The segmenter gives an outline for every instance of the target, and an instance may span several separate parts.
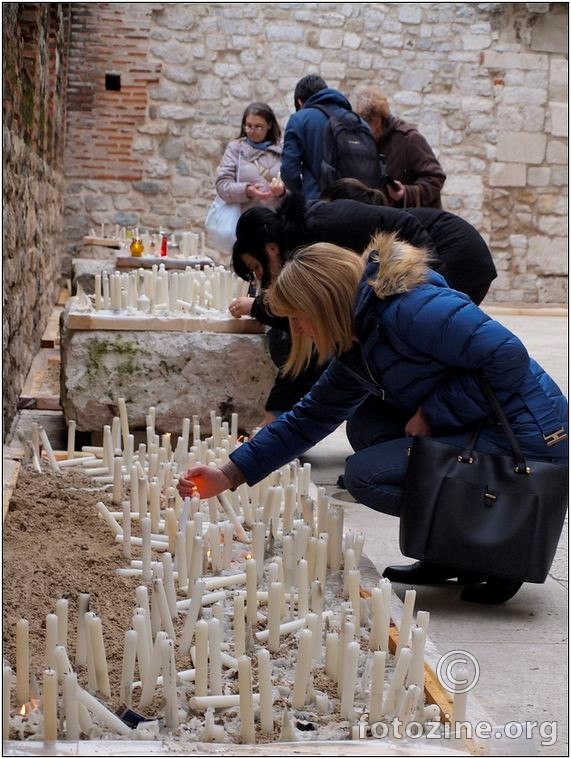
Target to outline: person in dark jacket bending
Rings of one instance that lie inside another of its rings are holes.
[[[553,379],[530,357],[521,341],[501,324],[491,319],[467,295],[448,287],[443,277],[431,269],[426,251],[401,240],[394,234],[379,234],[363,257],[329,243],[316,243],[295,253],[270,289],[268,300],[272,313],[289,318],[292,336],[292,350],[285,369],[298,374],[316,349],[320,362],[330,362],[316,384],[294,408],[258,432],[252,440],[236,448],[221,468],[204,465],[191,467],[180,479],[177,487],[182,498],[198,493],[207,499],[247,481],[250,486],[299,456],[335,430],[368,399],[375,400],[357,438],[347,435],[356,452],[346,460],[345,485],[358,502],[384,513],[398,516],[411,436],[429,436],[451,445],[464,446],[472,436],[475,424],[482,423],[474,450],[511,455],[511,445],[502,428],[493,422],[493,412],[475,374],[482,371],[502,407],[525,456],[550,461],[564,468],[568,465],[568,403]],[[503,603],[520,590],[521,582],[494,576],[492,566],[489,574],[473,577],[460,594],[463,600],[485,603]],[[464,573],[452,565],[417,563],[387,568],[383,574],[391,580],[415,584],[433,584],[460,577]]]
[[[351,200],[317,201],[307,204],[301,195],[293,193],[282,202],[277,211],[261,208],[249,210],[240,217],[236,231],[237,239],[233,249],[232,264],[237,275],[247,280],[255,276],[262,288],[262,294],[255,299],[244,297],[230,303],[230,313],[236,317],[249,315],[270,326],[269,338],[271,356],[278,367],[282,365],[289,351],[288,325],[269,314],[263,303],[263,293],[271,284],[292,252],[298,247],[314,242],[331,242],[360,254],[377,232],[398,232],[401,238],[427,250],[431,254],[432,266],[445,276],[449,285],[464,292],[480,304],[497,273],[488,247],[476,229],[465,220],[448,212],[432,209],[392,209]],[[289,410],[308,390],[321,373],[314,359],[295,379],[279,374],[266,402],[263,424],[267,423],[284,411]]]

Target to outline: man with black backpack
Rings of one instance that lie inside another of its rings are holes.
[[[359,180],[370,187],[379,187],[381,182],[381,169],[374,139],[366,122],[354,113],[347,98],[339,91],[329,87],[319,75],[311,74],[304,77],[297,83],[294,93],[295,113],[291,115],[285,128],[281,168],[281,177],[288,189],[302,191],[307,200],[318,198],[322,189],[336,179],[351,177]]]

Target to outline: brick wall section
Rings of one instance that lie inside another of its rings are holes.
[[[19,396],[32,361],[40,346],[40,341],[60,288],[61,256],[64,245],[63,222],[63,155],[65,112],[65,64],[69,33],[69,12],[67,6],[56,3],[27,4],[4,3],[2,8],[3,30],[3,250],[3,439],[7,436],[16,413]]]
[[[283,126],[292,110],[292,92],[299,77],[315,71],[349,96],[361,81],[377,82],[387,90],[393,113],[420,126],[449,176],[443,191],[446,208],[472,221],[490,242],[500,274],[487,299],[502,302],[559,303],[567,301],[567,3],[458,3],[229,3],[95,4],[74,3],[73,57],[76,68],[69,85],[74,89],[82,76],[90,84],[80,110],[75,104],[70,114],[66,171],[69,178],[66,213],[69,257],[76,251],[84,234],[103,223],[174,231],[201,225],[214,193],[214,172],[227,142],[237,135],[243,109],[252,99],[269,101]],[[125,97],[101,91],[103,69],[114,64],[126,83]],[[124,174],[128,166],[135,169],[130,179]]]
[[[138,128],[144,124],[148,103],[148,88],[157,82],[160,64],[148,60],[150,21],[153,4],[137,3],[73,3],[72,8],[70,57],[67,111],[70,136],[66,156],[66,178],[72,181],[78,179],[132,181],[141,180],[143,172],[140,157],[133,150],[133,142]],[[106,90],[106,74],[120,76],[121,91]]]

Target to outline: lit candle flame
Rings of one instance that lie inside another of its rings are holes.
[[[40,701],[39,699],[31,699],[31,701],[21,706],[19,714],[22,716],[26,716],[33,712],[37,711]]]

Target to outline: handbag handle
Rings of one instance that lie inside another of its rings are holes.
[[[516,438],[512,428],[489,382],[480,371],[477,375],[478,381],[482,390],[490,404],[507,437],[512,448],[515,464],[515,472],[521,474],[529,474],[531,470],[527,465],[519,444]]]

